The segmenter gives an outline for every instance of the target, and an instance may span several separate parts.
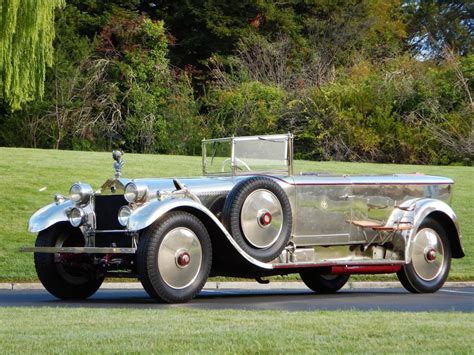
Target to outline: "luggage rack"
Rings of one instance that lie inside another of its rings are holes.
[[[363,249],[367,249],[379,236],[382,240],[381,244],[385,243],[392,238],[399,232],[406,231],[413,229],[412,219],[402,221],[402,218],[406,215],[402,215],[395,223],[389,225],[374,221],[368,220],[347,220],[347,222],[361,229],[367,242],[367,243]],[[413,212],[415,209],[415,204],[405,207],[399,206],[395,206],[395,208],[405,212]],[[375,235],[370,239],[367,234],[367,230],[375,231]]]
[[[365,229],[370,229],[381,232],[386,231],[398,231],[409,230],[413,228],[412,223],[408,221],[404,222],[400,221],[393,225],[385,225],[378,222],[371,221],[367,220],[349,220],[348,222],[360,228]]]

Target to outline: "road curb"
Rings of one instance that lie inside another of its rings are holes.
[[[271,282],[268,284],[261,284],[254,282],[207,282],[204,288],[206,290],[231,290],[236,289],[259,290],[303,289],[307,289],[303,282]],[[343,289],[375,289],[394,288],[401,287],[400,283],[395,281],[377,282],[369,281],[371,282],[348,282]],[[44,290],[44,287],[39,283],[0,283],[0,290]],[[105,282],[101,287],[101,289],[143,289],[141,283],[137,282]],[[444,287],[474,287],[474,282],[470,281],[471,282],[446,282]]]

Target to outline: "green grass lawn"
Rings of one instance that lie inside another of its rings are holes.
[[[58,192],[67,195],[70,185],[77,181],[89,182],[96,189],[108,178],[113,176],[111,153],[7,148],[0,148],[0,281],[24,281],[36,279],[31,254],[18,253],[19,246],[34,245],[35,235],[27,233],[27,223],[30,216],[40,207],[52,201],[52,196]],[[295,166],[295,173],[302,171],[320,171],[352,174],[405,173],[416,172],[450,177],[455,180],[453,207],[460,220],[467,257],[454,260],[450,280],[474,280],[474,238],[474,167],[444,166],[425,166],[355,163],[296,161]],[[124,159],[126,163],[123,169],[124,176],[132,178],[137,177],[193,176],[201,174],[201,157],[147,155],[143,154],[125,154]]]
[[[470,353],[474,348],[474,318],[472,314],[452,313],[413,313],[342,311],[331,312],[325,311],[309,312],[202,310],[180,308],[160,310],[152,309],[114,309],[59,308],[0,308],[0,341],[3,353],[127,353],[133,352],[160,353],[317,353],[407,353]]]

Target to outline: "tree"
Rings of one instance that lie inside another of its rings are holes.
[[[405,5],[405,10],[409,16],[408,28],[410,35],[410,43],[422,58],[442,58],[446,47],[450,48],[461,55],[466,56],[471,53],[474,47],[474,6],[472,1],[462,0],[454,0],[450,1],[442,0],[408,0]]]
[[[44,86],[46,67],[52,65],[53,55],[53,48],[52,43],[54,36],[54,10],[58,7],[64,5],[64,0],[16,0],[12,1],[4,0],[0,5],[1,14],[0,35],[0,72],[1,96],[8,104],[12,110],[19,109],[21,104],[35,98],[42,98],[44,91]]]
[[[209,79],[208,63],[210,59],[226,66],[229,60],[237,51],[241,53],[255,50],[255,45],[278,42],[283,38],[287,42],[286,55],[288,60],[281,64],[292,72],[300,70],[310,62],[317,62],[331,70],[333,66],[347,65],[361,58],[369,58],[376,61],[395,55],[403,48],[406,35],[402,0],[293,0],[289,1],[255,0],[230,1],[202,0],[179,2],[168,0],[158,2],[142,1],[141,10],[153,17],[164,20],[167,29],[170,46],[170,63],[182,67],[190,66],[194,71],[194,83],[201,95],[205,90],[201,90]]]

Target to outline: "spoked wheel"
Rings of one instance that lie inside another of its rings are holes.
[[[347,282],[350,276],[351,275],[345,274],[320,274],[319,272],[312,270],[308,270],[300,273],[301,278],[307,287],[316,292],[325,294],[334,293],[341,289]]]
[[[92,259],[89,255],[79,254],[65,254],[35,253],[34,258],[35,266],[37,273],[39,279],[48,292],[61,299],[74,300],[86,299],[95,293],[99,288],[104,280],[104,276],[93,263]],[[41,232],[37,235],[36,247],[84,247],[84,239],[82,233],[76,228],[61,224],[57,224]]]
[[[431,218],[426,218],[420,226],[412,241],[411,256],[411,263],[404,266],[397,274],[400,281],[407,290],[414,293],[431,293],[436,291],[443,286],[448,276],[451,263],[451,250],[447,235],[443,227],[435,220]]]
[[[236,184],[227,197],[224,206],[222,216],[224,224],[240,247],[249,255],[260,261],[267,262],[276,258],[288,244],[292,227],[292,215],[291,206],[285,191],[272,179],[265,177],[251,177]]]
[[[189,301],[199,293],[207,280],[212,262],[212,247],[207,230],[198,218],[186,212],[171,212],[164,218],[149,227],[140,239],[137,255],[137,266],[139,278],[143,286],[150,296],[161,302],[177,303]]]

